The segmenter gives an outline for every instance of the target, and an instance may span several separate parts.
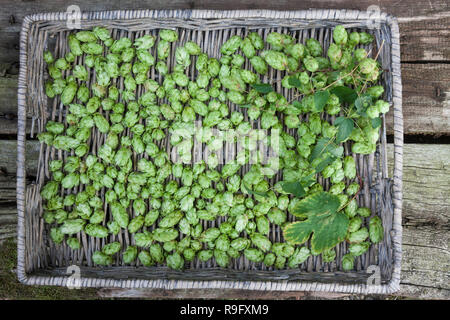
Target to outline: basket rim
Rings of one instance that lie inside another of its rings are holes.
[[[402,105],[402,86],[401,82],[399,29],[397,19],[392,15],[382,12],[377,12],[375,19],[371,11],[366,11],[339,9],[317,9],[286,11],[253,9],[249,10],[231,10],[175,9],[173,10],[122,10],[81,12],[81,20],[120,20],[168,18],[189,19],[225,19],[250,18],[299,19],[310,21],[326,20],[340,22],[347,22],[371,19],[377,22],[386,23],[390,28],[392,40],[391,49],[393,89],[394,133],[394,153],[393,200],[394,210],[392,232],[393,253],[394,258],[392,276],[388,283],[380,285],[358,284],[323,283],[304,281],[293,282],[279,281],[214,281],[172,280],[116,280],[101,278],[89,278],[83,277],[79,278],[81,287],[157,288],[166,289],[193,289],[197,288],[218,289],[233,289],[283,291],[322,291],[367,294],[371,293],[390,294],[400,290],[400,281],[402,250],[401,246],[402,238],[402,227],[401,223],[402,203],[403,124]],[[17,275],[20,282],[29,285],[52,285],[67,286],[71,278],[67,277],[35,276],[26,274],[25,263],[25,250],[26,178],[25,166],[26,124],[27,67],[27,54],[28,34],[32,24],[39,21],[62,21],[68,19],[69,12],[48,12],[28,15],[24,17],[20,35],[20,67],[18,81],[18,124],[17,147],[17,191],[18,229],[17,244],[18,255],[17,262]]]

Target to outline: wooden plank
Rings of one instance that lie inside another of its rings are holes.
[[[446,135],[450,134],[450,64],[413,64],[403,63],[402,68],[403,104],[404,130],[404,134],[425,134]],[[388,133],[393,132],[393,116],[391,111],[387,116],[387,123]]]
[[[0,205],[11,204],[15,204],[16,200],[16,179],[15,174],[10,175],[4,174],[0,174]]]
[[[5,240],[9,238],[16,237],[17,233],[17,207],[15,201],[11,204],[5,205],[0,205],[0,243]]]
[[[450,284],[448,280],[450,275],[450,253],[449,249],[450,237],[449,215],[450,211],[450,145],[434,145],[406,144],[404,148],[404,164],[403,183],[404,187],[403,206],[403,243],[402,290],[396,295],[446,299],[450,298]],[[100,291],[100,296],[117,297],[126,295],[159,298],[237,298],[266,299],[270,298],[289,299],[301,299],[309,297],[305,293],[291,292],[284,293],[276,292],[270,296],[266,293],[240,293],[235,290],[224,290],[220,292],[213,290],[177,290],[173,291],[159,290],[133,290],[128,293],[121,289]],[[15,236],[16,217],[14,179],[10,176],[0,176],[0,193],[3,203],[0,207],[0,239]],[[390,143],[388,147],[388,163],[393,164],[393,147]],[[5,150],[4,141],[0,141],[0,149]],[[32,145],[30,150],[38,151]],[[8,149],[11,141],[7,141]],[[310,295],[317,296],[318,292]],[[391,164],[388,169],[393,170]]]
[[[427,17],[417,17],[400,18],[399,21],[401,49],[401,58],[402,62],[415,61],[450,61],[450,12],[445,13],[440,13]]]
[[[403,236],[403,248],[402,271],[401,282],[407,285],[414,285],[422,288],[431,288],[442,289],[442,295],[450,299],[450,255],[449,246],[450,240],[449,233],[449,229],[444,230],[440,229],[427,227],[422,229],[412,228],[405,228]]]
[[[0,115],[17,115],[17,98],[18,78],[17,74],[12,76],[4,77],[5,76],[0,77]]]
[[[403,172],[403,212],[402,216],[404,225],[414,227],[430,226],[450,229],[450,145],[407,144],[404,149]],[[389,143],[388,148],[389,155],[393,155],[393,146]],[[393,163],[392,157],[389,157],[389,164]],[[392,167],[390,164],[389,168],[392,176]]]
[[[450,60],[449,51],[448,29],[449,2],[444,0],[431,0],[426,3],[417,0],[397,1],[382,0],[375,2],[368,0],[357,1],[347,0],[334,1],[330,0],[323,1],[305,0],[281,0],[272,2],[261,0],[233,0],[224,2],[220,0],[161,0],[149,2],[144,0],[127,2],[111,0],[99,3],[86,0],[81,0],[76,3],[82,11],[93,11],[127,9],[212,9],[216,10],[243,9],[303,10],[310,8],[325,9],[352,9],[356,10],[379,9],[400,18],[400,30],[405,33],[401,40],[401,44],[406,46],[408,50],[402,50],[402,58],[409,61],[430,60]],[[17,62],[19,51],[19,36],[20,26],[25,15],[39,12],[66,11],[68,4],[63,0],[53,1],[48,0],[40,1],[28,1],[20,2],[9,0],[1,2],[3,10],[0,14],[0,62]]]
[[[219,0],[158,0],[150,2],[144,0],[128,1],[124,1],[108,0],[100,2],[94,2],[87,0],[80,0],[76,2],[82,11],[96,11],[126,9],[209,9],[218,10],[251,9],[292,10],[307,10],[311,8],[318,9],[338,9],[365,10],[372,8],[376,5],[381,11],[386,12],[398,17],[404,17],[423,16],[441,13],[448,11],[449,7],[448,1],[444,0],[429,0],[425,5],[423,2],[415,0],[407,0],[394,2],[387,0],[381,0],[374,2],[370,0],[362,0],[358,1],[346,0],[335,1],[331,0],[280,0],[276,1],[252,0],[231,0],[226,2]],[[4,31],[13,32],[19,31],[18,27],[23,19],[24,15],[41,12],[45,12],[66,11],[68,5],[66,1],[62,0],[56,0],[52,1],[48,0],[16,2],[8,0],[2,3],[3,10],[0,15]]]
[[[16,162],[17,158],[17,140],[0,140],[0,172],[3,174],[15,174],[17,170],[17,166]],[[37,170],[37,164],[39,155],[40,145],[39,141],[36,140],[26,141],[26,167],[27,175],[35,175]]]
[[[18,127],[17,125],[18,121],[17,117],[9,115],[7,116],[0,116],[0,134],[5,135],[16,135],[18,130],[17,131]],[[26,134],[30,134],[31,131],[32,119],[28,118],[26,124]]]
[[[402,212],[403,238],[402,243],[403,253],[400,295],[424,298],[431,298],[450,299],[450,253],[449,249],[450,239],[450,145],[405,144],[403,152],[403,205]],[[392,177],[393,151],[393,144],[388,144],[388,160],[390,175]]]
[[[259,291],[224,289],[219,290],[209,289],[178,289],[174,290],[156,289],[132,289],[110,288],[103,288],[98,291],[98,296],[106,298],[140,298],[163,299],[218,299],[222,300],[229,299],[271,300],[300,300],[311,294],[303,292],[279,292]]]

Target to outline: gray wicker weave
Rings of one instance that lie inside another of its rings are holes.
[[[119,257],[112,267],[94,267],[90,257],[92,252],[99,249],[105,241],[79,234],[83,249],[72,251],[65,245],[55,246],[48,237],[48,228],[42,220],[42,206],[39,190],[49,175],[48,160],[67,157],[67,153],[41,144],[36,182],[26,186],[25,181],[25,144],[26,140],[25,125],[27,116],[33,119],[32,132],[42,132],[48,119],[64,121],[64,108],[59,99],[47,100],[43,90],[45,68],[43,50],[52,47],[58,56],[67,52],[66,38],[71,31],[66,27],[67,13],[47,13],[28,16],[23,21],[20,44],[20,68],[18,94],[18,132],[17,187],[18,221],[18,278],[23,284],[67,286],[69,278],[66,274],[66,266],[75,265],[81,266],[81,287],[166,288],[202,288],[263,290],[320,291],[358,293],[391,293],[399,290],[401,257],[402,156],[403,138],[402,105],[402,91],[400,73],[399,31],[396,19],[384,13],[375,18],[367,12],[344,10],[275,11],[263,10],[216,11],[206,10],[138,10],[82,13],[81,28],[88,29],[96,25],[103,25],[113,29],[113,36],[124,36],[135,37],[155,31],[160,28],[178,28],[181,42],[192,39],[198,42],[209,55],[218,57],[221,44],[230,36],[256,30],[263,36],[272,31],[289,32],[300,41],[313,36],[327,47],[332,39],[331,28],[340,23],[350,29],[367,30],[375,36],[376,44],[372,50],[373,56],[381,46],[378,58],[384,70],[381,82],[385,87],[385,99],[390,102],[394,112],[394,146],[395,158],[393,179],[388,177],[387,167],[385,121],[383,117],[381,137],[376,153],[368,156],[356,155],[357,170],[364,179],[364,186],[358,200],[359,205],[369,207],[382,218],[385,233],[384,242],[372,246],[368,252],[356,259],[355,268],[352,272],[342,272],[339,263],[322,263],[319,256],[310,258],[297,269],[276,270],[252,263],[242,257],[234,261],[227,269],[217,267],[215,263],[202,263],[195,261],[187,265],[183,272],[170,270],[165,267],[124,266]],[[125,244],[133,243],[133,236],[122,230],[115,240]],[[337,262],[346,253],[347,243],[341,243],[337,249]],[[280,240],[281,232],[278,227],[272,226],[270,236],[272,240]],[[381,283],[372,284],[370,276],[375,269],[380,271]],[[105,138],[97,133],[91,139],[95,149]],[[265,81],[281,79],[280,72],[272,71]],[[290,96],[277,81],[276,90]],[[350,154],[348,144],[345,148],[346,155]],[[213,226],[218,221],[204,225]],[[329,182],[323,181],[326,189]]]

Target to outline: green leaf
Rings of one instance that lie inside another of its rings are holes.
[[[382,123],[382,119],[379,117],[371,119],[371,124],[373,129],[374,127],[374,129],[380,127]]]
[[[317,165],[315,169],[316,171],[314,172],[319,173],[322,171],[336,159],[337,158],[333,156],[329,156],[326,158]]]
[[[313,173],[307,176],[302,178],[300,182],[305,187],[309,187],[316,182],[315,175],[315,173]]]
[[[292,105],[298,109],[302,109],[302,105],[301,102],[296,100],[297,101],[294,101],[293,100]]]
[[[367,108],[371,105],[372,101],[372,96],[368,94],[364,94],[356,99],[355,102],[355,106],[357,110],[357,113],[363,116],[366,116],[366,112]]]
[[[300,81],[297,77],[293,76],[292,76],[290,77],[289,77],[288,81],[289,85],[299,88],[297,87],[301,87],[301,85],[302,85]]]
[[[306,220],[294,222],[289,224],[283,228],[283,235],[286,241],[292,244],[301,244],[307,241],[312,233],[311,242],[311,247],[312,251],[319,253],[332,248],[345,239],[349,223],[348,217],[343,212],[337,212],[339,205],[339,198],[327,192],[318,192],[300,201],[294,209],[294,214],[303,217],[307,216]]]
[[[339,116],[341,117],[337,117],[334,122],[334,125],[337,126],[341,124],[346,118],[347,117]]]
[[[337,158],[339,158],[343,156],[344,150],[343,146],[337,146],[335,143],[328,148],[328,150],[331,154]]]
[[[331,139],[327,138],[320,138],[317,142],[312,152],[311,153],[309,160],[311,161],[319,157],[322,153],[326,152],[327,148],[330,143],[332,143]]]
[[[263,83],[261,84],[253,84],[251,85],[257,92],[265,94],[266,93],[270,93],[268,92],[274,91],[272,86],[269,84]]]
[[[281,184],[281,186],[283,190],[284,191],[292,194],[299,198],[304,196],[306,194],[305,187],[302,183],[298,181],[294,182],[290,182],[284,181]]]
[[[299,214],[299,215],[303,216],[305,215],[309,217],[312,216],[317,216],[328,215],[336,212],[340,205],[339,197],[338,197],[327,192],[321,191],[314,194],[300,201],[295,207],[293,213],[295,215]]]
[[[330,92],[327,90],[323,91],[319,91],[314,94],[315,111],[322,112],[325,105],[330,95]]]
[[[329,80],[330,82],[334,82],[338,80],[339,78],[340,80],[340,71],[332,71],[334,72],[329,72],[328,77],[329,75]]]
[[[237,105],[241,108],[249,108],[253,106],[250,104],[245,104],[243,105]]]
[[[354,123],[352,119],[348,118],[345,118],[339,123],[338,127],[338,131],[336,137],[337,144],[338,143],[345,141],[350,135],[354,127]]]
[[[283,235],[286,241],[293,244],[301,244],[307,241],[313,231],[313,227],[311,221],[307,220],[303,221],[300,221],[288,224],[283,230]]]
[[[264,192],[259,192],[251,190],[245,183],[243,183],[244,187],[249,194],[252,195],[256,195],[264,197],[268,197],[268,194]]]
[[[356,100],[358,96],[355,90],[345,86],[338,86],[331,89],[331,93],[335,94],[339,98],[341,102],[352,103]]]
[[[349,222],[348,218],[343,212],[339,212],[322,220],[321,221],[317,228],[315,228],[311,241],[311,250],[314,252],[318,252],[320,253],[324,251],[332,248],[345,239]]]
[[[317,142],[310,156],[310,161],[312,161],[317,158],[321,155],[326,152],[330,152],[333,156],[337,157],[341,157],[344,151],[342,146],[338,146],[333,142],[333,138],[320,138]]]

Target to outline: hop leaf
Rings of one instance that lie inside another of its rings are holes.
[[[356,100],[358,96],[355,90],[348,87],[342,86],[337,86],[331,90],[331,93],[335,94],[339,99],[341,102],[352,103]]]
[[[327,102],[330,95],[330,92],[327,90],[323,91],[319,91],[314,94],[314,97],[315,111],[320,112],[322,112]]]
[[[294,215],[302,217],[307,217],[307,219],[302,221],[298,221],[287,225],[283,230],[283,234],[286,241],[293,244],[302,244],[308,240],[312,232],[311,243],[312,251],[319,253],[332,248],[345,239],[349,223],[348,217],[343,212],[337,212],[340,205],[339,201],[339,197],[326,192],[318,192],[300,201],[293,210]]]
[[[347,139],[350,135],[354,127],[354,123],[352,119],[347,118],[343,117],[338,117],[335,122],[334,124],[338,126],[338,130],[336,138],[337,143],[343,142],[347,140]]]
[[[269,84],[252,84],[252,86],[257,92],[265,94],[273,91],[273,87]]]

